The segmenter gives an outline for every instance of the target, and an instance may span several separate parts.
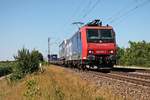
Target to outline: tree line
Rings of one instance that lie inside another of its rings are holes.
[[[143,40],[143,41],[134,42],[132,41],[127,42],[129,43],[129,47],[125,48],[118,47],[117,54],[117,64],[120,65],[134,66],[149,67],[150,67],[150,42],[147,42]]]

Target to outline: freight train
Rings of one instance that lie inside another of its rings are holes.
[[[73,67],[77,67],[81,69],[92,68],[94,68],[96,65],[96,68],[100,69],[107,68],[113,68],[114,64],[116,64],[116,45],[115,32],[112,26],[106,25],[107,26],[103,26],[101,21],[99,20],[95,20],[79,28],[79,30],[69,39],[63,41],[59,46],[59,57],[60,55],[59,61],[61,64],[62,65]]]

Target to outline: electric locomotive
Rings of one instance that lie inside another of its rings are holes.
[[[91,67],[104,68],[112,68],[116,62],[116,45],[115,32],[112,26],[106,25],[107,26],[103,26],[101,21],[99,20],[95,20],[79,28],[79,30],[69,39],[65,40],[60,44],[59,48],[59,52],[60,58],[65,66],[76,67],[78,67],[84,69],[88,66],[91,68]]]

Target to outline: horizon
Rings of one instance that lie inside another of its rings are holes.
[[[48,41],[48,37],[52,38],[51,39],[51,54],[55,53],[58,54],[58,45],[65,39],[70,38],[77,30],[79,28],[71,24],[77,21],[87,23],[92,20],[97,19],[102,19],[103,25],[109,24],[113,27],[116,33],[116,40],[119,47],[128,47],[128,41],[140,41],[145,40],[146,42],[150,42],[150,34],[148,34],[148,30],[150,26],[150,15],[149,11],[150,7],[150,0],[128,0],[124,1],[116,0],[118,1],[87,0],[87,2],[78,0],[66,0],[62,2],[56,0],[52,1],[46,0],[13,0],[15,1],[9,0],[0,0],[0,10],[1,14],[0,19],[0,61],[13,60],[13,56],[16,55],[18,50],[24,47],[30,50],[34,49],[38,50],[43,54],[45,58],[47,57]]]

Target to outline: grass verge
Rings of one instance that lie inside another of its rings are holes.
[[[100,94],[104,94],[96,88],[97,87],[92,84],[89,84],[87,81],[83,80],[78,76],[70,72],[70,73],[64,69],[62,68],[51,65],[52,66],[46,67],[45,68],[46,70],[42,73],[34,73],[30,75],[28,75],[23,79],[22,79],[16,83],[10,84],[9,85],[9,81],[6,79],[4,80],[0,80],[0,100],[103,100],[107,99],[112,100],[117,100],[116,97],[112,97],[109,95],[107,95],[111,97],[104,96]],[[121,98],[117,99],[120,100],[120,99]]]

